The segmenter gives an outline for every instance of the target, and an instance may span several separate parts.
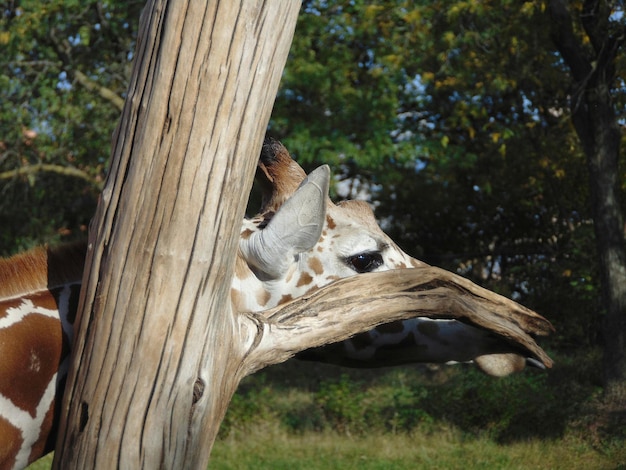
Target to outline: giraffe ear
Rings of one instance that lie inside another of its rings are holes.
[[[240,245],[241,253],[246,261],[271,278],[278,278],[285,274],[295,255],[310,249],[318,242],[325,222],[326,206],[330,176],[330,168],[325,164],[312,172],[305,179],[293,195],[282,205],[263,230],[253,233],[249,238],[241,240]]]

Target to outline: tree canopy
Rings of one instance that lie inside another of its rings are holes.
[[[571,120],[580,81],[573,78],[571,66],[555,43],[554,8],[558,1],[424,1],[340,2],[311,0],[304,3],[268,132],[283,141],[297,159],[310,168],[328,162],[344,184],[338,185],[338,195],[361,192],[372,201],[386,230],[408,252],[430,262],[459,272],[544,314],[558,327],[553,346],[562,350],[599,344],[603,306],[600,293],[600,273],[585,149]],[[111,135],[118,119],[130,69],[141,2],[55,0],[43,3],[26,0],[4,4],[0,24],[0,42],[4,49],[0,79],[0,245],[3,255],[45,241],[56,241],[83,236],[107,167]],[[622,142],[619,152],[620,212],[626,213],[625,133],[626,105],[625,2],[577,0],[566,4],[571,32],[591,65],[602,38],[614,45],[609,82],[611,104]],[[592,14],[603,21],[592,31],[586,19]]]

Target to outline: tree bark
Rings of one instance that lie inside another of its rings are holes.
[[[238,326],[230,306],[230,283],[241,223],[256,163],[295,27],[300,2],[222,1],[151,1],[143,12],[128,98],[114,140],[111,170],[92,225],[71,370],[68,378],[54,468],[206,468],[214,436],[240,378],[234,372],[242,355],[240,345],[233,340]]]
[[[626,26],[612,28],[609,23],[610,9],[605,2],[585,1],[581,13],[583,28],[589,39],[590,46],[584,47],[574,33],[572,15],[562,0],[550,0],[550,11],[553,26],[552,33],[553,41],[570,70],[574,82],[571,103],[572,121],[579,137],[588,162],[594,227],[598,251],[605,319],[603,328],[605,391],[608,398],[626,404],[626,250],[619,175],[620,133],[611,93],[615,78],[615,59],[625,40]]]
[[[240,368],[246,375],[266,366],[284,361],[301,351],[344,340],[356,334],[367,331],[382,323],[417,317],[448,319],[453,318],[488,330],[507,340],[522,353],[532,356],[548,368],[554,363],[535,342],[534,337],[549,335],[554,329],[545,318],[507,298],[479,286],[464,278],[439,268],[426,265],[422,267],[364,274],[339,280],[313,293],[281,306],[258,313],[247,313],[239,316],[241,342],[244,346],[245,354]]]

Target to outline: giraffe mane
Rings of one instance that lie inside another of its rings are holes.
[[[300,184],[307,175],[304,171],[292,158],[288,151],[282,143],[272,138],[266,138],[263,144],[257,168],[255,181],[261,189],[262,193],[262,201],[260,213],[271,212],[276,212],[281,205],[295,192]]]
[[[86,248],[86,242],[78,242],[55,247],[44,246],[35,248],[27,252],[15,255],[9,258],[0,259],[0,298],[10,298],[28,293],[56,287],[68,283],[81,281],[85,258]]]

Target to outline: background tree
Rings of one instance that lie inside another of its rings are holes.
[[[4,254],[47,241],[57,241],[71,237],[84,237],[87,224],[95,209],[95,202],[107,167],[112,133],[120,115],[124,92],[127,87],[139,13],[145,2],[50,1],[46,3],[27,1],[3,3],[0,25],[0,44],[3,50],[0,77],[2,96],[0,104],[0,251]]]
[[[618,86],[624,89],[624,79],[618,80],[616,74],[617,60],[626,40],[626,24],[622,20],[625,12],[623,3],[585,0],[579,9],[573,9],[560,0],[551,0],[549,5],[552,22],[552,39],[569,70],[573,80],[569,105],[573,124],[587,158],[591,193],[591,202],[599,261],[604,308],[606,317],[604,323],[605,383],[609,397],[619,401],[626,407],[626,231],[623,215],[623,197],[624,181],[619,172],[621,134],[612,91]],[[574,14],[580,18],[580,24],[572,20]],[[622,9],[614,11],[618,4]],[[620,111],[624,109],[622,99]],[[582,31],[576,32],[582,26]]]

